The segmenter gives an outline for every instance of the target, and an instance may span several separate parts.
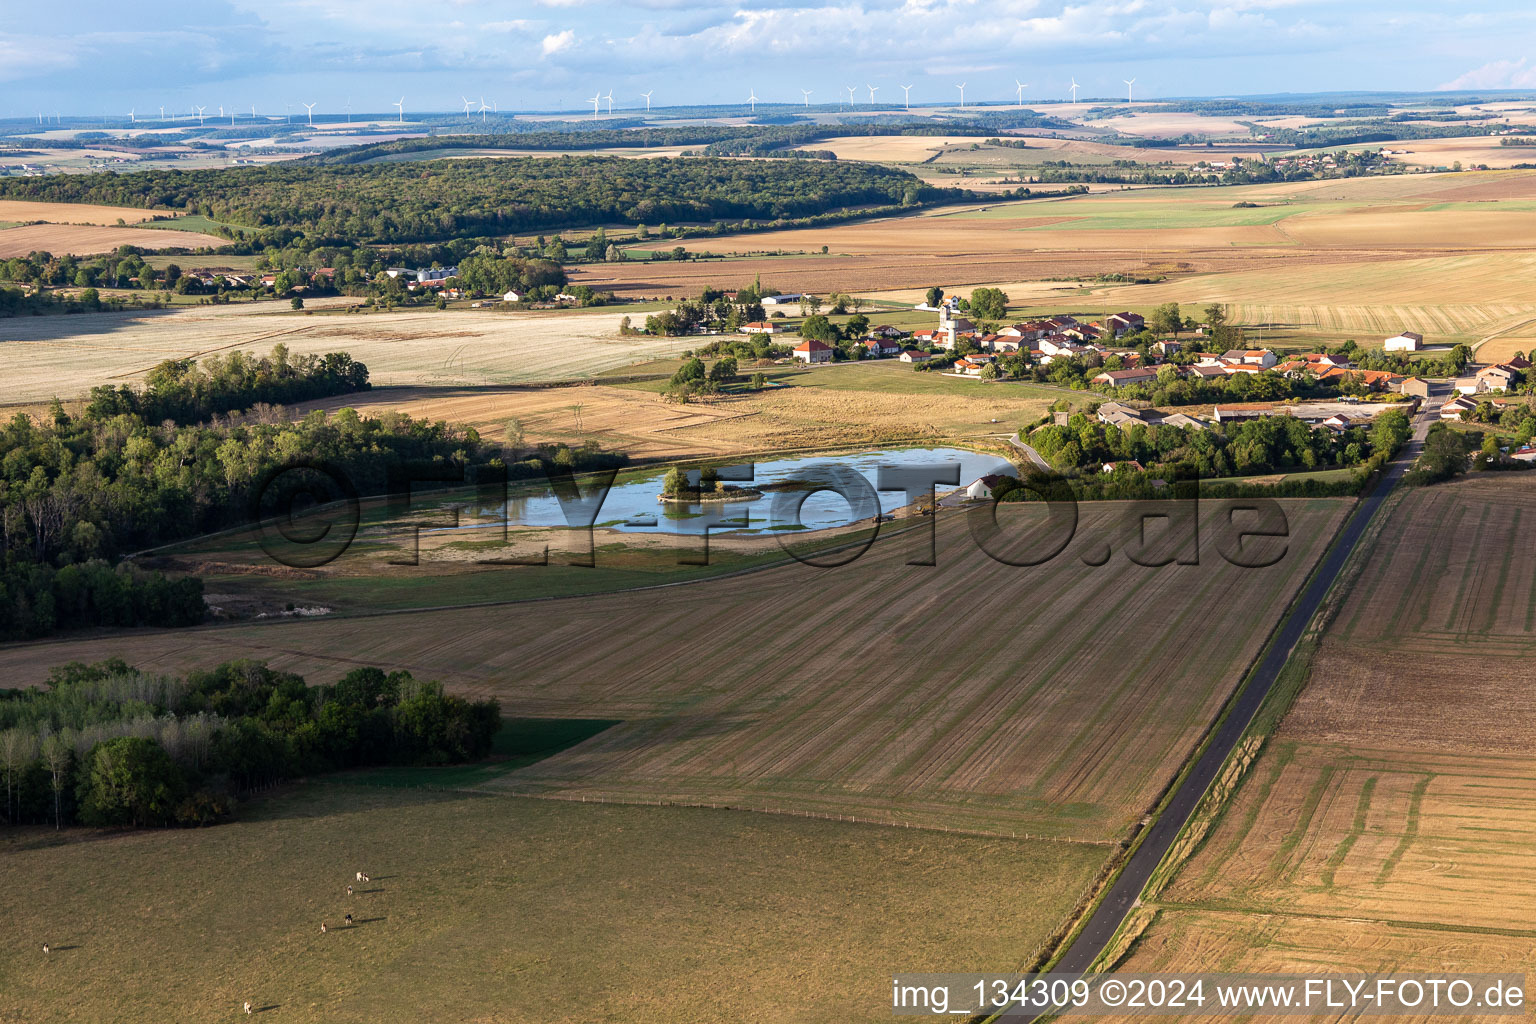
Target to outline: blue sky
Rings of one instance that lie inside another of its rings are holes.
[[[953,101],[963,80],[968,100],[1012,98],[1016,79],[1030,83],[1026,97],[1061,98],[1074,75],[1087,95],[1119,95],[1133,76],[1139,97],[1369,89],[1394,90],[1536,88],[1536,63],[1525,59],[1536,39],[1536,9],[1526,4],[1457,5],[1409,0],[1080,0],[915,0],[737,5],[681,0],[529,0],[513,3],[478,0],[202,0],[185,6],[66,0],[62,9],[38,3],[14,5],[0,26],[0,115],[32,115],[39,110],[90,113],[186,109],[192,103],[281,111],[285,103],[318,102],[317,111],[385,111],[403,94],[407,110],[459,108],[462,94],[510,109],[583,109],[593,92],[613,90],[615,109],[643,104],[637,93],[653,89],[655,103],[740,101],[751,87],[760,98],[798,103],[808,87],[813,102],[833,102],[851,85],[877,84],[881,102],[899,101],[901,84],[913,84],[913,101]]]

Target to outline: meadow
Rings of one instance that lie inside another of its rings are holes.
[[[1228,801],[1200,847],[1151,903],[1124,968],[1136,970],[1523,970],[1536,947],[1527,909],[1533,901],[1530,832],[1536,825],[1536,717],[1527,698],[1536,614],[1536,561],[1523,538],[1536,511],[1536,497],[1524,475],[1492,474],[1411,491],[1396,500],[1304,668],[1305,686]]]
[[[607,806],[341,783],[294,785],[244,806],[237,822],[210,828],[121,834],[33,830],[0,838],[0,1020],[105,1020],[148,1023],[245,1020],[240,1003],[249,999],[264,1019],[323,1022],[446,1019],[522,1024],[577,1021],[700,1022],[729,1018],[804,1021],[884,1019],[891,972],[964,963],[977,969],[1012,970],[1045,938],[1098,871],[1103,851],[1090,847],[685,808]],[[373,877],[350,898],[343,890],[360,868]]]

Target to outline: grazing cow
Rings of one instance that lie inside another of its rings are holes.
[[[320,928],[321,933],[324,934],[327,932],[327,928],[326,923],[322,921]]]
[[[243,1008],[245,1013],[248,1015],[253,1014],[252,1003],[248,1000],[243,1003]]]
[[[366,873],[362,873],[361,880],[366,883],[371,882],[371,877]]]
[[[364,880],[364,874],[359,870],[356,874],[355,881],[359,881],[359,882]]]
[[[346,887],[346,891],[349,896],[353,896],[354,892],[353,886],[349,885]]]
[[[350,928],[353,924],[353,916],[349,913],[345,915],[345,925]]]
[[[46,954],[51,953],[51,946],[47,943],[42,944],[42,951]]]

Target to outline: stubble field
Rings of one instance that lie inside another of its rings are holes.
[[[1536,820],[1536,717],[1528,700],[1536,604],[1536,556],[1524,538],[1536,516],[1536,492],[1524,474],[1490,476],[1411,491],[1393,508],[1349,593],[1324,633],[1304,691],[1198,851],[1157,899],[1155,917],[1125,964],[1135,970],[1524,970],[1536,953],[1536,937],[1526,910],[1535,899],[1536,856],[1528,840]]]
[[[429,310],[364,314],[278,312],[276,302],[179,310],[17,318],[0,321],[0,371],[6,376],[6,402],[26,403],[85,394],[92,386],[136,381],[161,360],[243,352],[262,356],[280,342],[296,354],[345,351],[368,366],[374,383],[399,385],[516,383],[584,377],[654,356],[675,354],[688,344],[682,339],[619,336],[620,312],[509,313]]]
[[[36,680],[57,660],[119,656],[144,667],[165,670],[247,656],[265,658],[321,682],[362,661],[400,667],[468,693],[496,696],[509,715],[622,719],[623,725],[496,783],[505,791],[622,800],[660,800],[853,815],[868,820],[944,826],[1114,843],[1144,814],[1216,712],[1339,520],[1347,501],[1285,501],[1291,534],[1286,555],[1270,569],[1238,569],[1209,548],[1224,506],[1203,502],[1206,544],[1200,565],[1146,568],[1126,558],[1128,505],[1086,505],[1069,551],[1035,568],[1004,566],[979,550],[961,516],[941,522],[936,566],[908,566],[915,535],[889,536],[848,567],[820,569],[801,564],[663,590],[484,608],[168,632],[12,647],[0,653],[0,674],[21,683]],[[1037,559],[1040,547],[1038,507],[1006,509],[1005,538],[1025,537]],[[1090,568],[1106,546],[1116,549],[1107,566]]]

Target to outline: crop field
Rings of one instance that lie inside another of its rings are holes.
[[[234,626],[16,646],[0,652],[0,676],[23,683],[39,679],[61,656],[85,661],[113,654],[156,670],[253,655],[325,682],[364,657],[479,695],[495,695],[511,716],[620,719],[623,724],[492,785],[509,792],[639,801],[656,800],[852,815],[867,819],[1106,843],[1118,840],[1149,807],[1216,712],[1350,504],[1340,499],[1283,502],[1291,526],[1284,556],[1268,569],[1240,569],[1209,547],[1227,504],[1205,501],[1201,564],[1147,568],[1125,556],[1136,532],[1130,505],[1098,502],[1085,506],[1068,551],[1033,568],[1002,565],[979,549],[963,516],[941,518],[935,566],[908,566],[917,534],[890,535],[849,565],[828,569],[799,564],[661,590],[497,607]],[[1041,508],[1025,504],[1004,509],[1002,545],[1013,560],[1042,558]],[[1127,642],[1097,643],[1110,630]]]
[[[666,401],[659,392],[666,381],[572,389],[481,387],[397,387],[295,405],[296,416],[315,408],[331,411],[348,406],[369,414],[394,408],[414,416],[472,425],[486,438],[501,441],[508,418],[517,418],[527,443],[596,441],[606,450],[624,452],[638,459],[682,458],[918,440],[994,437],[1015,430],[1018,423],[1042,416],[1050,403],[1072,394],[1020,384],[989,384],[922,373],[893,361],[842,364],[803,372],[770,367],[765,374],[779,386],[760,392],[741,390],[680,404]],[[667,361],[664,372],[670,373],[678,362]]]
[[[42,222],[46,223],[109,226],[116,225],[120,220],[130,226],[165,214],[146,209],[69,203],[55,203],[11,200],[0,200],[0,220],[22,223]]]
[[[281,341],[296,354],[346,351],[369,367],[374,383],[399,385],[516,383],[588,376],[643,359],[680,352],[688,343],[680,339],[619,336],[620,312],[512,313],[426,310],[362,314],[322,313],[291,313],[275,302],[181,310],[17,318],[0,321],[0,371],[6,376],[6,401],[24,403],[85,394],[93,385],[137,380],[161,360],[240,351],[262,355]]]
[[[1536,946],[1527,908],[1536,900],[1536,856],[1528,839],[1536,824],[1536,718],[1529,697],[1536,617],[1536,554],[1524,540],[1536,518],[1536,492],[1522,473],[1493,475],[1410,491],[1392,508],[1352,587],[1323,634],[1305,687],[1199,849],[1157,899],[1156,916],[1131,953],[1128,967],[1141,970],[1195,969],[1377,971],[1421,968],[1483,970],[1525,969]]]
[[[50,224],[21,225],[0,230],[0,258],[23,256],[35,251],[46,251],[57,254],[86,255],[112,251],[125,244],[150,249],[178,247],[189,248],[216,247],[228,244],[227,240],[196,232],[171,233],[140,227],[108,227],[85,224]]]
[[[1081,845],[954,835],[785,817],[678,808],[605,806],[340,784],[312,784],[256,800],[233,823],[212,828],[56,838],[49,829],[0,840],[0,943],[9,951],[0,972],[0,1019],[144,1022],[245,1020],[244,999],[272,1019],[314,1022],[449,1019],[511,1024],[616,1020],[663,1024],[741,1019],[804,1021],[885,1019],[892,970],[960,963],[998,971],[1015,969],[1063,918],[1099,868],[1105,851]],[[349,900],[343,889],[360,867],[374,878]]]

